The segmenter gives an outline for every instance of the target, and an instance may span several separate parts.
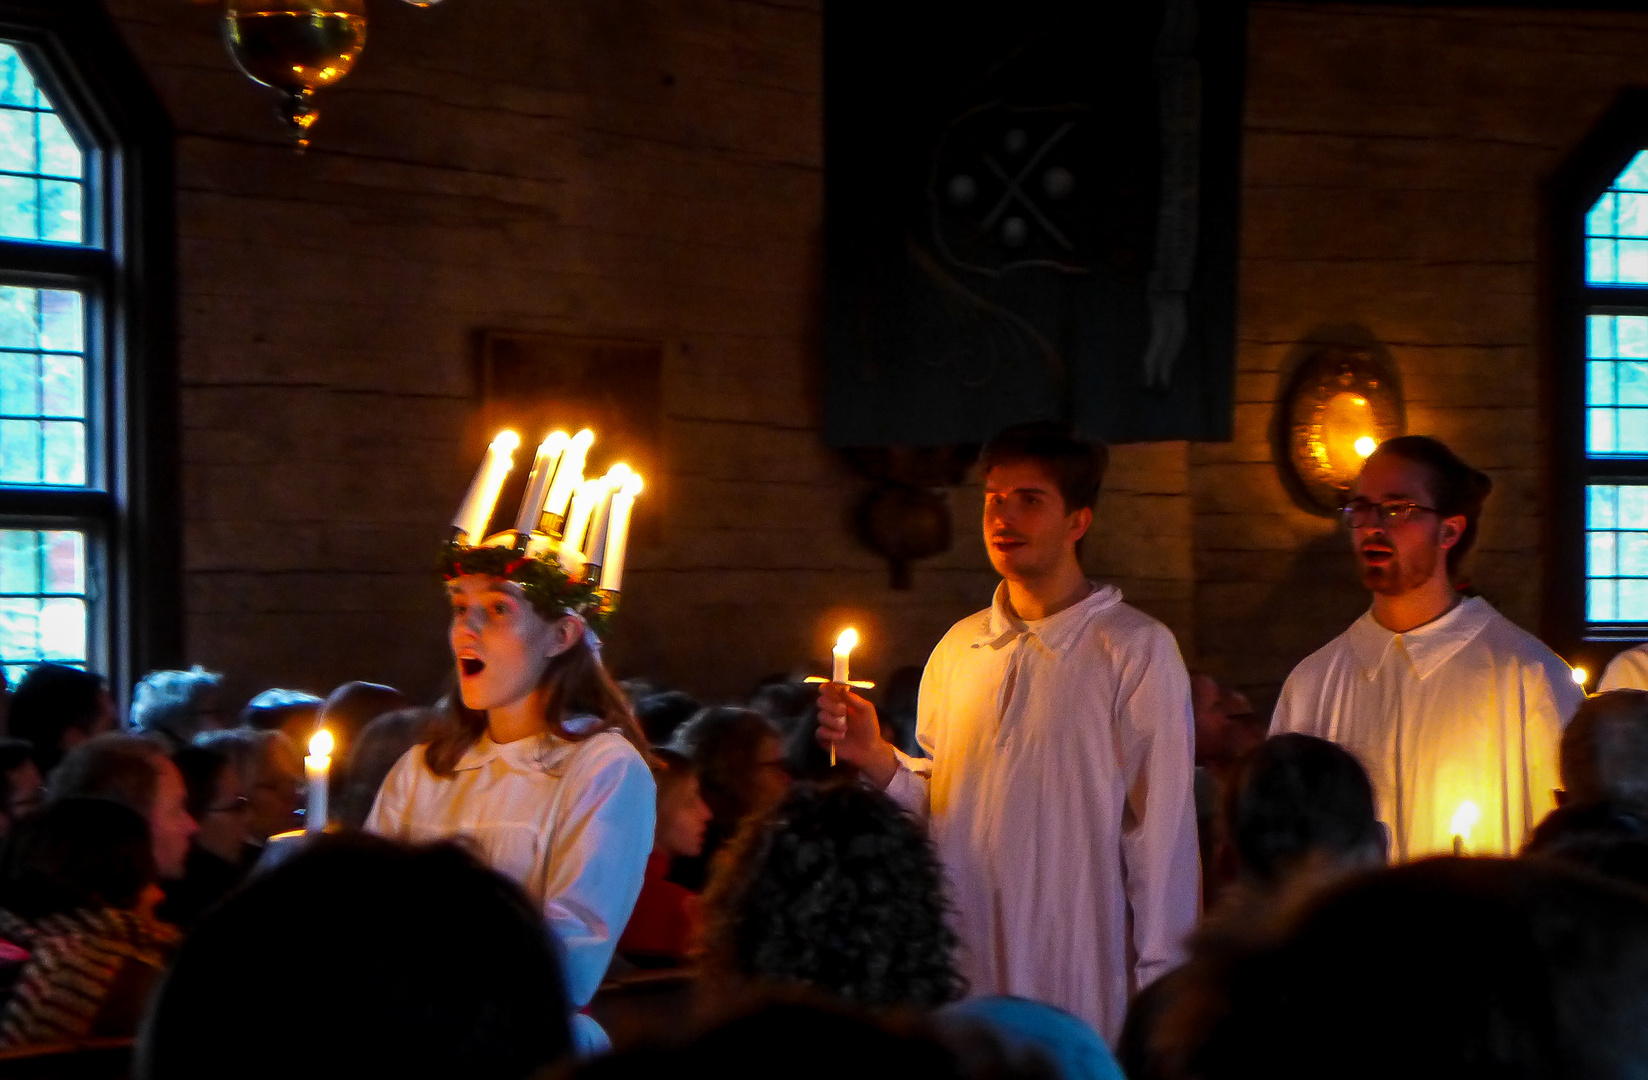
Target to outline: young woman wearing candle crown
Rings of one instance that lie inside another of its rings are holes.
[[[450,639],[461,695],[431,741],[404,754],[386,778],[365,827],[370,831],[416,843],[465,836],[491,866],[519,883],[539,905],[562,950],[569,998],[576,1008],[590,1002],[637,900],[654,837],[655,791],[644,735],[600,659],[599,641],[590,624],[603,625],[602,593],[563,574],[558,566],[501,548],[450,546],[445,569],[452,612]],[[579,1041],[598,1048],[601,1036]]]

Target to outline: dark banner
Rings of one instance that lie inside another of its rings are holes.
[[[1086,434],[1116,441],[1230,438],[1235,323],[1235,270],[1245,4],[1232,0],[1143,0],[1076,4],[1029,0],[905,0],[883,5],[837,0],[826,5],[826,439],[835,446],[978,444],[1004,425],[1027,419],[1068,419]]]

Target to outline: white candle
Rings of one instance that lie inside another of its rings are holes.
[[[833,650],[832,682],[843,684],[850,682],[849,665],[850,652],[858,643],[858,636],[853,628],[849,628],[842,631]]]
[[[516,532],[524,536],[531,533],[536,527],[558,466],[569,442],[569,436],[563,431],[554,431],[538,447],[526,489],[514,526]]]
[[[491,517],[504,482],[513,465],[513,453],[519,444],[519,437],[515,432],[506,430],[500,433],[490,444],[486,456],[476,474],[462,504],[452,522],[453,529],[462,535],[456,538],[472,546],[479,546],[484,538],[484,532]]]
[[[329,816],[328,799],[328,778],[334,744],[333,736],[324,728],[315,733],[309,744],[309,754],[304,760],[308,792],[305,832],[316,833],[324,831]]]
[[[1465,800],[1459,806],[1450,823],[1450,830],[1453,836],[1453,854],[1460,857],[1467,853],[1471,832],[1480,819],[1480,810],[1473,801]]]
[[[544,502],[539,530],[551,535],[561,533],[563,525],[569,516],[568,504],[584,480],[583,470],[588,450],[594,439],[593,431],[584,428],[571,438],[562,457]]]
[[[616,495],[632,474],[628,466],[621,463],[614,465],[603,479],[603,488],[600,494],[600,500],[591,516],[590,534],[583,550],[586,563],[601,566],[604,559],[611,521],[611,510]]]
[[[578,486],[565,519],[566,524],[562,540],[562,553],[581,558],[583,541],[596,503],[604,486],[604,481],[598,478],[585,481]]]
[[[610,522],[605,547],[600,585],[602,589],[614,592],[620,591],[627,549],[627,542],[634,499],[642,491],[643,483],[639,474],[632,473],[613,497],[609,518]]]

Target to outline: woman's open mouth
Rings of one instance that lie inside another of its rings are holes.
[[[462,675],[469,677],[477,676],[486,666],[484,661],[477,657],[459,657],[458,662]]]

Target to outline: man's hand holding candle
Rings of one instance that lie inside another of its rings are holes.
[[[816,737],[822,746],[834,748],[839,758],[858,767],[876,788],[885,788],[897,771],[898,763],[894,748],[883,738],[875,707],[845,684],[832,682],[822,685],[819,700],[819,724]]]

